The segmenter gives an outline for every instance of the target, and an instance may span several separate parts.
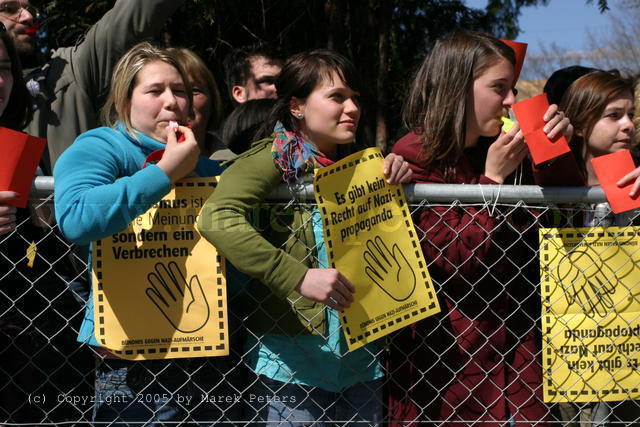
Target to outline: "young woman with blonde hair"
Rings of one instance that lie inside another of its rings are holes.
[[[186,125],[192,115],[192,88],[188,77],[179,58],[169,51],[144,42],[135,46],[120,59],[113,74],[110,92],[104,107],[104,119],[108,126],[82,133],[74,143],[59,159],[54,170],[55,184],[56,217],[60,228],[66,237],[73,242],[85,245],[123,230],[138,216],[146,211],[168,193],[175,181],[193,174],[206,177],[220,174],[222,169],[217,163],[201,155],[201,141],[197,141],[193,131]],[[167,421],[236,421],[240,419],[239,404],[214,405],[202,400],[202,394],[235,395],[233,367],[236,363],[227,358],[178,359],[137,362],[121,360],[102,347],[95,347],[98,357],[94,421],[147,422],[152,424]],[[90,297],[78,340],[95,346],[93,305]],[[162,148],[165,153],[157,163],[141,168],[148,155]],[[178,131],[184,135],[184,142],[177,143],[175,130],[168,125],[171,121],[179,122]],[[193,405],[181,403],[188,396]]]

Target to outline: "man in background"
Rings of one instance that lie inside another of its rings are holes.
[[[264,44],[258,44],[235,49],[225,58],[224,65],[226,82],[234,104],[240,104],[252,99],[277,98],[275,82],[282,68],[283,60],[278,52]]]

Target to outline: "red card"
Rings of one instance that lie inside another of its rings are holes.
[[[14,191],[20,194],[20,198],[16,200],[6,201],[2,203],[23,208],[26,207],[35,173],[39,162],[45,148],[46,140],[6,128],[0,127],[0,191]]]
[[[524,136],[532,157],[536,165],[554,158],[566,153],[570,151],[569,146],[564,136],[562,134],[553,141],[548,138],[542,129],[538,129]]]
[[[547,96],[545,93],[532,97],[512,105],[512,108],[515,114],[521,129],[524,135],[532,132],[536,130],[544,128],[545,124],[543,117],[549,106]]]
[[[630,190],[634,182],[622,188],[618,187],[616,183],[624,176],[636,168],[630,150],[624,150],[617,152],[597,157],[591,160],[595,172],[599,182],[604,191],[612,211],[617,214],[631,209],[640,208],[640,198],[632,199],[629,195]]]
[[[543,130],[545,123],[543,119],[544,115],[549,107],[548,99],[546,94],[542,94],[514,104],[513,103],[512,107],[524,136],[535,164],[539,164],[561,155],[570,151],[569,146],[565,138],[561,135],[553,141],[548,138]]]
[[[500,40],[504,43],[511,47],[514,51],[516,59],[514,78],[514,86],[518,80],[524,61],[528,44],[509,40]]]

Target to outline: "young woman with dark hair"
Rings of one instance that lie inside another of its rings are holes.
[[[220,184],[206,205],[199,221],[199,230],[240,270],[253,278],[250,290],[255,308],[248,318],[249,338],[246,345],[248,363],[257,376],[249,395],[263,397],[249,402],[258,412],[256,421],[295,425],[299,424],[330,425],[343,421],[380,423],[382,415],[381,392],[383,371],[378,356],[380,349],[376,342],[349,353],[340,325],[339,311],[350,306],[357,294],[352,283],[337,270],[328,268],[321,221],[317,208],[306,209],[296,203],[286,210],[276,206],[259,209],[265,199],[278,184],[284,181],[292,188],[311,180],[313,171],[338,160],[351,150],[360,117],[360,81],[353,65],[343,56],[328,50],[315,50],[295,55],[287,61],[276,82],[278,98],[264,127],[271,136],[257,143],[237,159],[222,176]],[[401,156],[389,155],[385,160],[384,167],[390,183],[408,182],[411,174]]]
[[[541,399],[541,373],[536,335],[535,289],[523,274],[522,241],[510,224],[513,211],[494,211],[486,206],[433,206],[416,212],[415,222],[422,236],[422,247],[434,281],[440,288],[438,294],[443,312],[403,330],[393,337],[389,361],[389,421],[394,422],[443,421],[437,425],[478,422],[504,424],[511,418],[516,422],[535,421],[544,422],[548,411]],[[515,56],[511,48],[492,36],[460,30],[438,41],[417,72],[404,111],[405,121],[411,132],[394,145],[393,152],[402,156],[409,162],[417,183],[482,184],[515,183],[510,176],[527,156],[528,151],[518,125],[506,133],[501,131],[501,119],[516,100],[513,89]],[[570,129],[568,120],[553,104],[544,115],[546,136],[552,138]]]

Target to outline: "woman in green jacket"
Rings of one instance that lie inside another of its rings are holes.
[[[254,279],[249,292],[255,309],[248,319],[249,337],[245,346],[248,362],[257,377],[245,401],[256,410],[259,421],[330,425],[337,421],[359,421],[380,422],[382,413],[381,390],[383,371],[378,359],[379,348],[374,343],[349,353],[340,325],[338,313],[353,302],[355,289],[352,283],[337,270],[327,268],[320,215],[315,207],[291,204],[284,208],[272,206],[267,209],[259,207],[273,189],[284,181],[292,188],[311,179],[314,169],[328,165],[344,156],[355,139],[360,116],[359,95],[360,83],[353,65],[339,54],[326,50],[314,50],[293,56],[288,60],[276,82],[278,97],[265,128],[273,131],[271,136],[256,143],[223,174],[220,184],[205,206],[199,222],[200,231],[240,270]],[[390,155],[385,159],[384,168],[390,183],[403,183],[410,179],[411,171],[400,156]]]

